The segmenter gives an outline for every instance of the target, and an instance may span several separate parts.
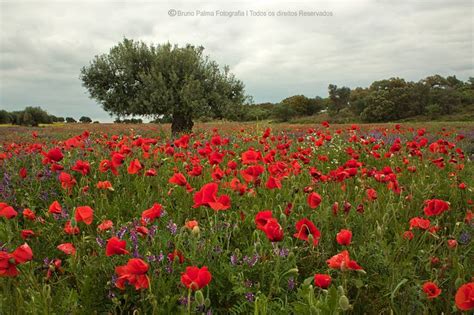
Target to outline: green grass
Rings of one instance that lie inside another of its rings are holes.
[[[462,235],[473,235],[474,228],[464,220],[468,210],[472,210],[474,167],[468,156],[461,160],[455,149],[462,148],[473,139],[455,140],[456,134],[472,131],[472,126],[465,123],[403,125],[399,132],[393,124],[361,126],[361,131],[350,131],[350,125],[333,126],[330,130],[333,139],[318,147],[314,143],[326,130],[309,134],[307,125],[229,124],[199,124],[186,149],[175,147],[175,156],[167,154],[167,132],[153,125],[113,126],[106,131],[102,126],[59,126],[26,129],[38,131],[38,139],[32,139],[29,133],[10,140],[21,146],[12,148],[5,142],[0,150],[12,155],[1,163],[0,181],[3,201],[15,207],[20,212],[27,207],[45,220],[27,221],[21,215],[9,220],[0,217],[0,239],[2,247],[11,251],[24,242],[19,235],[22,229],[32,229],[38,236],[27,240],[34,254],[33,260],[18,266],[21,274],[12,278],[0,277],[0,314],[65,314],[125,313],[156,314],[186,313],[188,308],[180,303],[188,297],[188,291],[179,280],[186,266],[208,266],[213,280],[202,290],[203,304],[199,307],[200,293],[193,293],[192,313],[201,313],[210,310],[215,314],[335,314],[344,312],[358,314],[435,314],[456,312],[454,296],[459,285],[470,281],[474,265],[472,241],[461,242]],[[129,285],[124,292],[114,286],[115,266],[125,265],[132,255],[107,257],[97,239],[106,240],[125,227],[124,239],[130,252],[136,251],[149,265],[150,288],[138,291]],[[215,136],[214,127],[229,144],[210,145],[211,150],[224,153],[220,166],[225,175],[219,182],[219,195],[226,194],[231,197],[231,209],[216,212],[207,207],[193,208],[193,195],[205,184],[213,181],[212,174],[215,168],[194,143],[206,144]],[[241,154],[252,147],[265,155],[275,149],[275,161],[284,173],[281,189],[269,190],[264,186],[270,175],[267,164],[259,184],[247,183],[247,190],[242,196],[227,184],[235,177],[244,182],[240,172],[248,166],[242,164]],[[450,210],[429,220],[441,229],[435,233],[415,229],[412,241],[403,238],[412,217],[423,217],[424,201],[434,198],[450,201]],[[40,152],[28,149],[32,142],[41,143],[44,151],[57,146],[63,149],[64,158],[59,164],[78,181],[70,192],[62,188],[56,174],[49,174]],[[80,234],[71,236],[63,232],[66,217],[55,217],[48,213],[48,207],[56,199],[66,209],[64,215],[73,218],[76,206],[88,205],[94,209],[94,220],[90,227],[79,221]],[[408,152],[406,146],[420,127],[426,127],[429,144],[441,138],[455,144],[446,154],[421,148],[422,159]],[[269,208],[285,232],[283,241],[272,244],[254,222],[255,214]],[[349,147],[363,164],[354,176],[342,180],[314,180],[309,171],[311,166],[327,177],[350,159]],[[162,204],[167,214],[147,226],[155,235],[135,238],[142,213],[156,202]],[[321,232],[320,243],[315,247],[294,237],[296,222],[303,218],[309,218]],[[364,272],[332,270],[325,261],[345,249],[363,267]],[[128,154],[117,175],[99,171],[99,163],[121,149]],[[371,170],[392,167],[402,190],[398,195],[388,185],[368,175]],[[85,147],[63,148],[63,141],[87,128],[91,131],[90,139],[83,141]],[[126,168],[133,159],[139,159],[145,170],[156,169],[158,176],[129,175]],[[421,288],[426,281],[436,282],[443,292],[438,298],[429,301]],[[331,274],[332,284],[326,291],[316,287],[311,279],[317,273]],[[175,170],[183,173],[194,191],[168,183]],[[350,229],[353,234],[351,246],[340,246],[334,238],[341,229]],[[306,202],[308,186],[322,196],[322,203],[312,210]],[[48,279],[45,258],[62,260],[62,267]],[[86,177],[70,169],[79,160],[88,161],[92,170]],[[371,133],[380,145],[380,160],[371,154],[374,144],[364,144],[366,133]],[[77,250],[76,256],[68,256],[56,249],[57,244],[72,242]],[[199,159],[203,175],[191,177],[186,167]],[[114,231],[99,232],[96,227],[106,218],[114,222]],[[385,158],[395,138],[401,138],[401,151]],[[168,261],[167,257],[175,248],[184,254],[184,262]],[[183,226],[188,219],[199,221],[199,233],[193,233]],[[149,147],[136,141],[137,135],[158,139],[157,143]],[[115,191],[103,191],[96,188],[97,181],[109,180]],[[378,199],[367,201],[366,190],[369,186],[377,191]],[[439,168],[430,161],[441,157],[445,160],[445,168]],[[262,138],[263,131],[270,126],[275,137]],[[453,249],[447,246],[448,239],[458,239],[459,245]],[[227,168],[229,161],[238,162],[237,173]],[[23,166],[29,173],[24,180],[17,175]],[[294,206],[291,215],[284,215],[288,202]],[[345,201],[352,206],[347,214],[343,210]],[[332,209],[336,201],[340,211],[335,216]],[[439,257],[440,264],[430,264],[432,257]],[[457,187],[462,181],[468,186],[464,191]],[[345,311],[344,296],[351,306]],[[407,170],[409,166],[416,167],[415,174]],[[110,139],[113,133],[121,136],[116,140]],[[321,161],[320,156],[328,156],[328,162]],[[147,159],[142,153],[147,150],[151,154]],[[348,141],[354,133],[358,141]],[[458,163],[448,163],[452,155]],[[355,210],[363,204],[363,213]],[[150,257],[164,258],[156,262]]]

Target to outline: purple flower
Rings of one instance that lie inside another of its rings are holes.
[[[254,303],[255,297],[254,293],[250,292],[246,293],[245,292],[245,297],[247,300],[247,301],[252,303],[253,301]]]
[[[105,240],[101,239],[103,238],[97,237],[96,236],[96,241],[99,246],[100,248],[101,246],[101,248],[105,246],[106,243]]]
[[[239,262],[238,258],[236,254],[232,254],[230,258],[230,260],[231,264],[235,266],[235,264],[236,266]]]
[[[293,277],[290,277],[288,280],[288,288],[291,292],[292,289],[293,291],[296,285],[296,283]]]
[[[167,226],[167,227],[172,235],[175,235],[177,231],[177,225],[171,220],[170,220]]]

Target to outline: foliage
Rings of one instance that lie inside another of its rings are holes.
[[[163,116],[170,117],[172,121],[172,129],[173,133],[192,130],[193,119],[203,116],[209,116],[215,118],[222,118],[228,115],[229,108],[241,106],[245,100],[243,83],[235,78],[225,66],[222,71],[216,62],[203,55],[203,47],[197,47],[189,45],[182,47],[174,46],[168,43],[163,45],[149,46],[142,42],[125,39],[120,43],[113,47],[108,54],[96,56],[92,62],[81,70],[81,77],[84,86],[88,89],[90,96],[101,103],[105,111],[119,116],[138,115],[150,116],[156,118]]]
[[[85,116],[81,116],[79,120],[82,123],[91,123],[92,121],[93,120],[89,117]]]
[[[4,276],[5,267],[16,260],[3,258],[26,242],[32,250],[32,260],[14,266],[20,271],[16,277],[0,277],[0,313],[83,314],[174,314],[178,313],[259,314],[339,314],[344,313],[445,314],[457,312],[454,296],[461,285],[471,281],[474,266],[472,241],[473,227],[472,207],[473,165],[470,159],[473,137],[470,124],[430,124],[313,126],[261,125],[239,123],[197,125],[195,133],[171,140],[159,126],[148,124],[131,126],[76,125],[46,128],[23,128],[26,132],[14,133],[15,127],[1,128],[0,165],[0,270]],[[122,291],[117,285],[117,267],[126,265],[132,257],[143,259],[148,266],[149,289],[137,290],[128,283]],[[197,291],[186,288],[180,279],[188,266],[207,266],[213,279]],[[257,228],[256,214],[270,209],[273,223],[282,228],[283,239],[271,243],[267,231]],[[312,233],[305,241],[295,227],[304,217],[311,221],[321,233],[316,242]],[[345,260],[337,269],[326,262],[345,250],[364,269],[356,271]],[[113,236],[123,240],[128,254],[107,256],[106,244]],[[426,210],[430,200],[446,200],[448,209],[434,215]],[[441,290],[440,296],[430,299],[422,288],[427,281],[434,282]],[[313,279],[315,274],[327,274],[333,279],[327,288],[317,287]],[[90,225],[78,213],[78,207],[87,205],[93,210]],[[353,236],[349,243],[341,244],[336,236],[343,229],[351,230]],[[69,256],[56,247],[71,242],[77,251]],[[219,192],[204,195],[202,187],[214,182]],[[317,192],[322,197],[316,208],[307,202]],[[163,205],[156,217],[148,216],[155,203]],[[224,195],[230,198],[230,208],[221,209]],[[78,233],[66,233],[67,221]],[[105,220],[112,220],[113,227],[100,227]],[[272,177],[280,181],[281,187],[270,185]],[[36,217],[28,217],[27,207]],[[57,200],[60,208],[50,207]],[[261,167],[261,175],[254,170]]]

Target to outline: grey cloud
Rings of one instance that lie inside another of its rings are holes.
[[[295,2],[275,1],[257,4],[253,0],[228,3],[213,1],[175,1],[171,2],[131,1],[39,1],[0,1],[0,106],[12,110],[22,108],[27,105],[39,105],[56,115],[79,117],[84,114],[103,121],[112,119],[88,96],[79,79],[80,68],[85,65],[97,54],[105,53],[125,36],[151,43],[170,43],[203,45],[210,56],[222,65],[226,64],[245,83],[247,92],[258,102],[271,101],[276,102],[289,95],[299,94],[326,96],[328,83],[354,87],[367,85],[376,80],[396,76],[414,80],[436,73],[447,75],[455,74],[463,80],[473,75],[472,1],[376,1],[372,0],[352,1],[301,1]],[[167,11],[172,8],[182,10],[298,10],[333,11],[333,17],[169,17]]]

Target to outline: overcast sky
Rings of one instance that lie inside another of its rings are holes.
[[[473,75],[473,1],[377,1],[373,0],[343,1],[265,1],[265,6],[254,1],[119,1],[44,1],[0,0],[0,109],[19,110],[28,105],[40,106],[57,116],[89,116],[95,120],[110,121],[110,117],[95,101],[90,99],[79,78],[80,69],[96,55],[108,52],[111,47],[126,37],[152,43],[172,42],[182,45],[188,43],[204,46],[207,53],[221,65],[229,65],[233,73],[244,82],[247,94],[253,95],[255,102],[277,102],[288,96],[302,94],[310,97],[327,95],[327,87],[330,83],[352,87],[369,85],[372,81],[396,76],[415,81],[432,74],[454,75],[463,80]],[[239,10],[249,15],[254,11],[265,12],[266,16],[198,16],[196,10],[213,12]],[[299,15],[301,11],[326,11],[328,16],[278,16],[279,11],[294,11]],[[169,16],[180,12],[192,12],[195,16]]]

